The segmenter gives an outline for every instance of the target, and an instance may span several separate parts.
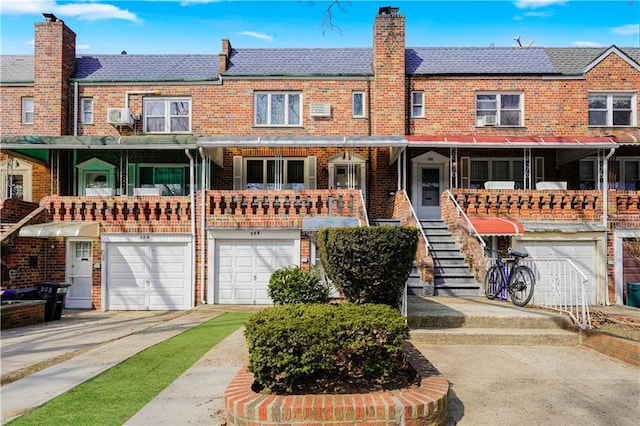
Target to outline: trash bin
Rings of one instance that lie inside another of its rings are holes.
[[[627,306],[638,307],[640,308],[640,282],[627,282],[626,285],[627,286],[626,291],[627,295],[626,304]]]
[[[36,284],[40,298],[46,300],[45,309],[45,322],[56,320],[60,320],[64,303],[65,297],[68,291],[70,284],[55,282],[44,282]]]

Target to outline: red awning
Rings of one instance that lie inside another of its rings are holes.
[[[478,234],[488,236],[501,236],[520,235],[524,234],[524,228],[521,223],[511,219],[495,218],[471,218],[469,219],[476,230]]]
[[[407,135],[406,138],[409,146],[449,146],[453,147],[502,148],[508,147],[521,148],[527,147],[534,148],[610,148],[618,146],[618,142],[615,136],[550,136],[546,137],[530,136],[461,136],[453,135],[445,136],[437,135],[433,136],[427,135]]]

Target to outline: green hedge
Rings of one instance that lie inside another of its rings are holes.
[[[396,309],[383,305],[367,304],[357,305],[351,304],[329,305],[297,304],[271,307],[252,315],[245,324],[245,332],[249,353],[249,370],[253,373],[258,384],[276,393],[292,393],[297,384],[320,377],[340,378],[365,376],[372,379],[388,377],[398,372],[403,364],[403,340],[409,339],[409,329],[405,320]]]
[[[297,266],[291,266],[278,269],[271,276],[268,287],[268,295],[276,305],[281,305],[291,303],[329,303],[330,295],[330,286],[322,282],[319,268],[315,266],[311,266],[309,270],[304,270]]]
[[[419,233],[417,227],[379,226],[377,227],[360,227],[326,228],[318,231],[317,241],[323,266],[328,277],[348,301],[356,303],[380,303],[395,307],[399,305],[403,289],[411,271],[417,248]]]

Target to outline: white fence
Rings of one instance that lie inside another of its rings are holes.
[[[584,329],[591,328],[591,321],[587,294],[589,285],[593,285],[582,271],[569,259],[545,258],[527,258],[520,261],[520,265],[525,265],[533,270],[536,280],[533,297],[530,303],[545,308],[559,311],[568,314],[575,324]],[[491,259],[487,262],[488,266],[495,261]]]

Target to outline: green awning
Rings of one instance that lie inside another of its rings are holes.
[[[0,141],[3,149],[125,149],[159,149],[163,150],[176,149],[196,149],[197,138],[192,135],[155,135],[133,136],[48,136],[26,135],[18,136],[2,135]]]

